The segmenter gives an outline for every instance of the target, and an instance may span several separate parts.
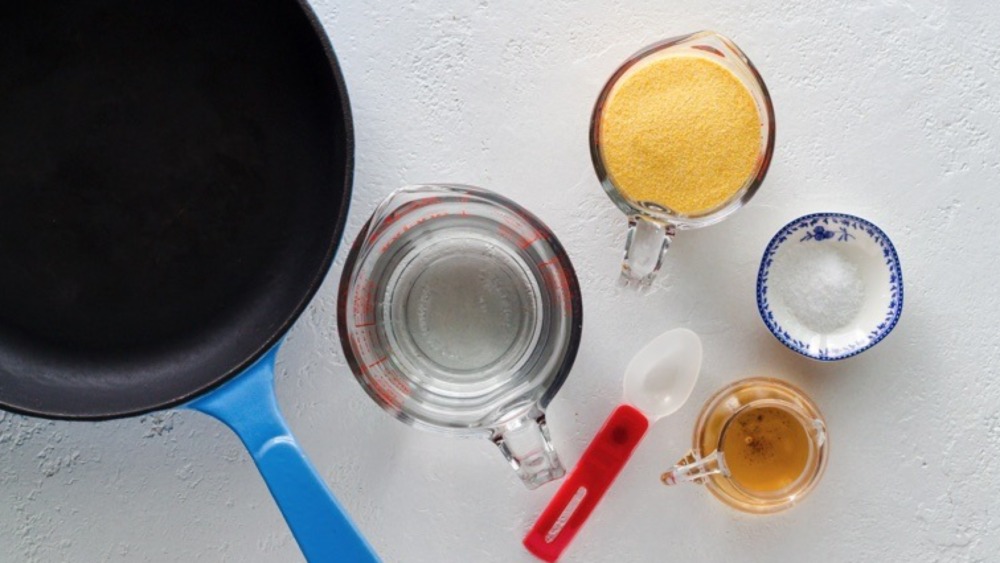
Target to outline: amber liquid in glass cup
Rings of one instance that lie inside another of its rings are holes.
[[[670,470],[663,474],[662,481],[669,486],[683,482],[703,483],[721,501],[738,510],[755,513],[771,513],[789,508],[801,500],[816,486],[825,468],[829,448],[825,422],[816,405],[800,390],[780,380],[768,378],[752,378],[737,382],[721,390],[708,400],[699,417],[695,430],[692,450]]]

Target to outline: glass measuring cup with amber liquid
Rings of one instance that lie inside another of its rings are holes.
[[[825,423],[815,404],[800,390],[780,380],[768,378],[752,378],[737,382],[719,391],[704,406],[696,424],[693,449],[660,479],[669,486],[686,481],[703,484],[720,500],[736,509],[754,513],[771,513],[789,508],[801,500],[815,487],[825,468],[829,446]]]
[[[359,383],[375,402],[400,420],[413,426],[459,435],[484,435],[493,440],[529,489],[563,476],[565,472],[551,443],[545,419],[545,409],[569,373],[578,348],[582,323],[582,307],[578,282],[568,257],[553,233],[535,216],[501,195],[476,187],[455,185],[419,185],[398,189],[379,205],[353,245],[342,277],[338,307],[339,332],[345,355]]]

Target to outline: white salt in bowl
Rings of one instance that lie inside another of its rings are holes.
[[[825,212],[803,216],[787,224],[772,238],[763,255],[757,281],[757,304],[762,319],[769,330],[782,344],[794,351],[816,360],[833,361],[854,356],[874,346],[893,330],[901,315],[903,300],[902,274],[896,250],[887,235],[870,221],[851,215]]]

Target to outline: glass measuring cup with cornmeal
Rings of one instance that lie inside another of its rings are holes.
[[[591,123],[591,153],[595,170],[605,192],[628,217],[628,231],[622,273],[623,280],[649,283],[659,271],[665,253],[676,230],[702,227],[721,221],[750,200],[762,182],[770,163],[774,142],[775,123],[770,96],[757,70],[733,42],[714,32],[704,31],[655,43],[632,56],[610,77],[596,103]]]

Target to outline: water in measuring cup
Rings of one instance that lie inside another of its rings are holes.
[[[378,323],[383,329],[388,355],[406,376],[425,391],[457,397],[481,396],[497,389],[510,387],[533,375],[524,368],[536,350],[543,327],[546,296],[540,284],[541,276],[537,265],[529,253],[497,235],[498,225],[482,218],[446,217],[415,226],[393,245],[398,251],[385,271],[381,305],[376,310]]]

